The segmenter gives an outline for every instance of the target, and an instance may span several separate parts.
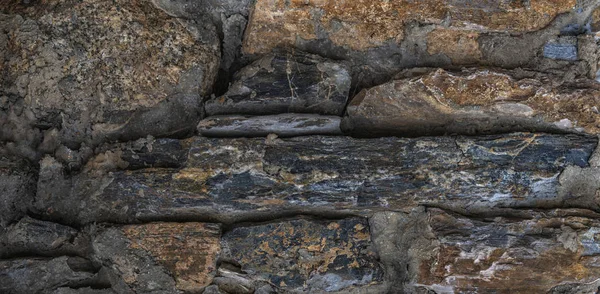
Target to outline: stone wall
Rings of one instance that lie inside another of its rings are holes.
[[[259,293],[597,293],[600,287],[600,91],[599,77],[600,0],[533,0],[529,1],[289,0],[113,0],[0,0],[0,293],[104,294],[113,293]]]

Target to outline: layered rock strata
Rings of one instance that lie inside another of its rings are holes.
[[[351,85],[351,78],[347,64],[327,59],[303,52],[284,52],[268,55],[245,67],[235,74],[233,83],[223,96],[205,102],[205,111],[209,117],[200,122],[198,126],[199,133],[206,136],[223,137],[240,136],[265,136],[271,133],[281,136],[320,135],[341,135],[340,116],[344,113]]]

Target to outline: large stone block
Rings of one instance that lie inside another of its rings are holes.
[[[197,293],[210,284],[216,272],[216,263],[220,248],[220,226],[215,224],[199,223],[152,223],[141,225],[130,225],[112,228],[99,232],[93,242],[94,251],[93,255],[96,260],[112,270],[112,274],[118,278],[113,287],[136,293],[177,293],[181,291]]]
[[[0,258],[9,258],[13,256],[34,255],[47,256],[72,255],[85,256],[89,251],[89,238],[75,229],[70,227],[50,222],[36,220],[29,217],[24,217],[18,223],[4,228],[0,227]]]
[[[151,168],[127,170],[127,158],[116,157],[122,164],[105,164],[105,170],[90,170],[65,176],[60,165],[50,160],[43,162],[34,209],[41,214],[70,223],[108,222],[130,222],[154,220],[211,219],[227,222],[249,219],[265,219],[297,213],[320,214],[352,211],[360,214],[385,209],[403,210],[422,204],[451,207],[465,213],[491,213],[498,208],[527,208],[573,206],[600,210],[600,204],[595,197],[595,189],[599,189],[598,169],[589,167],[588,161],[598,142],[596,137],[523,133],[501,136],[355,139],[347,137],[328,137],[314,136],[285,139],[212,139],[199,137],[181,141],[187,149],[188,159],[178,168]],[[104,154],[120,154],[118,145]]]
[[[600,103],[600,87],[594,80],[582,80],[575,83],[563,82],[561,77],[533,72],[490,69],[471,69],[455,72],[438,69],[414,69],[401,74],[398,79],[385,84],[364,90],[352,99],[347,109],[342,125],[343,130],[353,135],[366,136],[404,135],[467,134],[497,133],[515,131],[584,131],[594,134],[600,132],[600,113],[597,108]]]
[[[54,0],[29,6],[18,1],[1,6],[0,11],[7,13],[0,16],[0,34],[9,40],[3,52],[0,95],[17,96],[36,118],[36,125],[60,129],[60,137],[71,149],[77,149],[81,143],[101,142],[106,139],[128,140],[134,137],[176,135],[194,130],[201,108],[201,96],[210,95],[220,62],[219,43],[202,43],[179,21],[154,6],[151,1],[91,1]]]
[[[442,1],[438,0],[416,1],[397,0],[387,1],[363,1],[341,2],[333,0],[317,1],[308,1],[258,0],[253,9],[243,49],[249,53],[265,53],[271,51],[274,47],[296,45],[298,39],[306,40],[325,39],[340,47],[346,47],[355,50],[364,50],[382,45],[389,40],[398,43],[403,40],[407,24],[413,21],[450,26],[456,30],[499,31],[513,33],[521,33],[539,30],[545,27],[559,14],[569,12],[575,7],[577,0],[539,0],[527,2],[505,2],[491,1],[474,3],[467,1]]]
[[[360,218],[350,218],[337,221],[314,221],[302,219],[254,226],[235,228],[223,236],[223,259],[231,260],[241,265],[241,269],[256,279],[269,281],[282,292],[286,290],[313,293],[321,291],[339,291],[352,286],[358,286],[381,282],[383,273],[377,261],[376,255],[372,249],[368,221]]]
[[[4,260],[0,261],[0,291],[3,293],[18,294],[39,293],[52,293],[52,291],[60,287],[72,287],[74,288],[94,285],[97,271],[89,260],[77,257],[71,257],[64,256],[56,258],[37,258]]]
[[[550,210],[542,212],[529,211],[529,215],[523,218],[487,217],[471,219],[436,209],[431,209],[423,214],[415,213],[400,216],[400,220],[390,223],[395,224],[409,223],[419,221],[423,230],[418,233],[414,229],[412,235],[406,233],[407,227],[397,226],[398,238],[393,241],[399,246],[398,251],[412,253],[408,259],[409,265],[405,290],[411,293],[433,291],[437,293],[587,293],[594,293],[600,285],[598,279],[600,272],[600,251],[598,245],[600,229],[597,219],[598,215],[584,210]]]
[[[517,1],[444,1],[438,0],[416,1],[399,0],[353,1],[340,2],[335,0],[311,1],[257,0],[251,13],[243,44],[243,51],[248,54],[267,54],[277,47],[294,48],[349,62],[353,64],[353,82],[359,87],[370,87],[385,82],[400,69],[418,66],[449,67],[458,67],[466,65],[489,65],[507,68],[533,68],[539,70],[561,69],[579,76],[592,77],[597,61],[597,52],[583,50],[579,44],[567,48],[570,52],[562,52],[558,57],[568,56],[568,58],[551,59],[557,55],[543,56],[544,47],[561,35],[576,35],[586,32],[592,12],[600,5],[597,1],[555,0]],[[577,54],[577,59],[573,59],[573,49]]]

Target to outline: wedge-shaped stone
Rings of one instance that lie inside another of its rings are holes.
[[[37,258],[6,260],[0,261],[0,293],[7,293],[23,294],[30,293],[52,293],[52,291],[60,287],[79,287],[88,286],[94,284],[97,271],[89,260],[77,257],[70,257],[64,256],[59,258],[47,259]]]
[[[362,91],[351,100],[342,124],[343,131],[360,136],[402,135],[463,134],[474,134],[497,133],[515,131],[584,131],[595,134],[600,132],[600,85],[592,80],[581,81],[577,84],[562,83],[558,77],[533,72],[484,69],[470,69],[459,72],[451,72],[440,69],[418,69],[405,72],[400,79]]]
[[[230,114],[247,114],[252,115],[275,114],[294,112],[299,113],[312,113],[330,115],[341,115],[347,102],[351,81],[349,70],[344,64],[330,60],[314,55],[301,52],[281,53],[270,54],[260,59],[236,73],[233,83],[226,94],[215,99],[210,100],[205,103],[205,110],[208,115]]]
[[[201,135],[209,137],[263,137],[273,133],[281,137],[287,137],[313,135],[342,135],[340,127],[341,117],[337,116],[328,116],[309,114],[281,114],[279,115],[253,116],[239,116],[235,115],[225,116],[212,116],[201,121],[198,126],[198,130]]]
[[[366,219],[350,218],[337,221],[314,221],[302,219],[234,229],[223,236],[223,257],[240,264],[243,271],[251,273],[258,280],[266,279],[282,290],[290,290],[311,293],[322,291],[338,291],[353,286],[357,286],[380,282],[383,274],[371,246],[369,228]]]
[[[329,137],[313,136],[284,139],[213,139],[198,137],[182,141],[182,146],[189,146],[188,157],[182,168],[154,168],[100,172],[92,170],[67,176],[58,162],[50,160],[43,160],[34,210],[46,217],[76,223],[102,222],[130,222],[154,220],[188,220],[212,218],[222,221],[265,218],[292,213],[306,213],[350,211],[361,213],[384,209],[402,209],[421,204],[450,206],[466,213],[488,212],[495,207],[541,207],[582,206],[600,211],[600,204],[594,194],[599,185],[597,168],[588,168],[588,161],[598,142],[597,137],[518,133],[503,136],[402,138],[357,139],[346,137]]]
[[[216,270],[216,261],[220,248],[219,242],[220,234],[220,225],[204,223],[152,223],[141,225],[131,225],[108,229],[99,233],[94,240],[94,257],[106,267],[113,269],[113,274],[120,278],[119,286],[130,291],[147,293],[154,291],[165,291],[169,293],[174,293],[179,291],[198,292],[211,283]]]
[[[411,267],[408,276],[410,281],[406,286],[411,292],[430,291],[445,293],[585,293],[585,289],[594,293],[600,285],[598,279],[600,272],[600,248],[597,243],[600,233],[600,224],[597,220],[598,214],[575,210],[551,210],[541,213],[530,210],[528,217],[515,219],[499,217],[495,218],[471,219],[459,216],[436,209],[431,209],[422,215],[414,214],[401,216],[401,223],[421,222],[423,231],[414,231],[410,239],[401,239],[410,236],[407,232],[411,227],[397,227],[399,233],[402,237],[395,241],[398,245],[403,244],[397,251],[413,253],[408,261]]]

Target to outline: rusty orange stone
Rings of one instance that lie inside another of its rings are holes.
[[[220,229],[218,225],[206,223],[153,223],[141,225],[131,225],[123,227],[123,233],[130,241],[130,247],[134,249],[141,249],[148,252],[161,264],[170,271],[175,278],[178,289],[184,291],[199,291],[211,283],[216,271],[216,262],[220,249]]]
[[[500,31],[512,33],[522,33],[538,30],[548,25],[557,15],[571,11],[577,5],[577,0],[532,0],[527,5],[519,1],[502,2],[498,1],[487,1],[483,2],[427,0],[423,1],[393,0],[363,0],[349,1],[327,0],[258,0],[251,15],[244,42],[244,51],[251,54],[268,52],[279,46],[293,46],[298,39],[313,40],[322,37],[316,35],[320,32],[325,32],[328,38],[333,44],[360,51],[379,46],[389,41],[398,42],[403,41],[405,25],[411,21],[448,26],[454,29],[486,31]]]

